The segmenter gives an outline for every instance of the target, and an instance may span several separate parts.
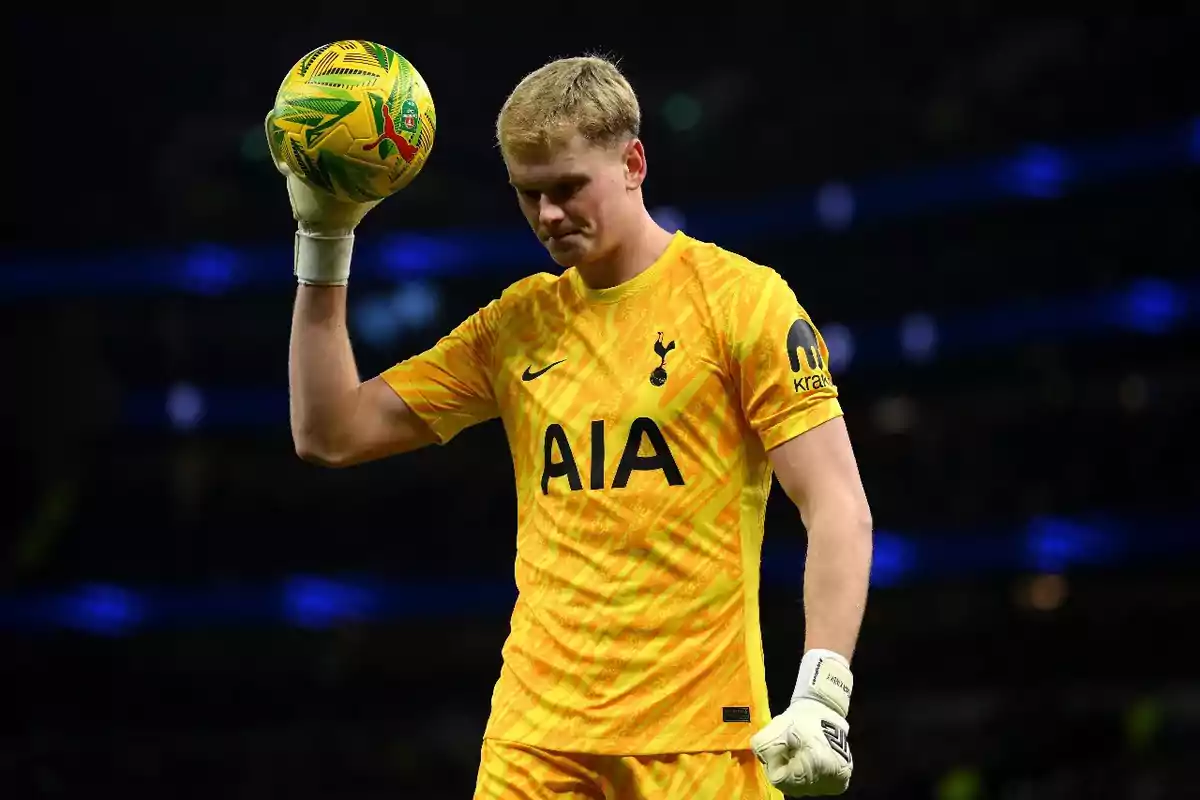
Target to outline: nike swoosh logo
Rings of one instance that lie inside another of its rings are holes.
[[[564,362],[567,359],[562,359],[551,364],[535,372],[531,372],[531,368],[527,366],[522,376],[522,380],[527,382],[535,379],[548,371],[555,366]]]

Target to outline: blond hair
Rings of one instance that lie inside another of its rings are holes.
[[[576,132],[595,144],[605,145],[637,137],[640,130],[640,107],[634,90],[614,62],[600,56],[585,56],[554,60],[526,76],[513,90],[503,105],[496,122],[496,139],[505,153],[548,149],[569,140]]]

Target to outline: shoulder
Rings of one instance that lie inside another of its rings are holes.
[[[562,277],[543,272],[524,277],[511,284],[495,299],[491,302],[486,310],[490,323],[499,324],[507,319],[511,320],[514,315],[524,315],[534,308],[541,306],[549,299],[557,296]]]
[[[692,239],[682,254],[682,260],[688,266],[691,277],[700,287],[720,325],[727,333],[740,330],[774,312],[792,314],[799,304],[795,294],[786,279],[772,267],[758,263],[745,256],[714,244]]]
[[[562,277],[545,272],[540,272],[522,278],[508,286],[501,294],[501,301],[517,302],[554,292]]]
[[[680,256],[697,280],[704,284],[709,292],[751,295],[767,290],[788,286],[787,281],[772,267],[758,263],[743,255],[715,244],[690,238]]]

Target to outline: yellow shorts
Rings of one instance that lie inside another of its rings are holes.
[[[474,800],[781,800],[782,795],[767,782],[761,767],[751,751],[735,751],[643,756],[618,756],[554,752],[516,743],[488,739],[483,744]]]

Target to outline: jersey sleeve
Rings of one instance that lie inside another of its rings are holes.
[[[499,300],[472,315],[426,351],[402,361],[382,373],[381,377],[430,428],[440,444],[445,444],[464,429],[499,416],[492,379],[493,350],[498,328]]]
[[[765,267],[756,267],[741,281],[732,309],[729,332],[734,381],[745,417],[765,448],[769,450],[809,430],[842,414],[838,393],[828,367],[829,353],[825,341],[785,280],[775,271]]]

